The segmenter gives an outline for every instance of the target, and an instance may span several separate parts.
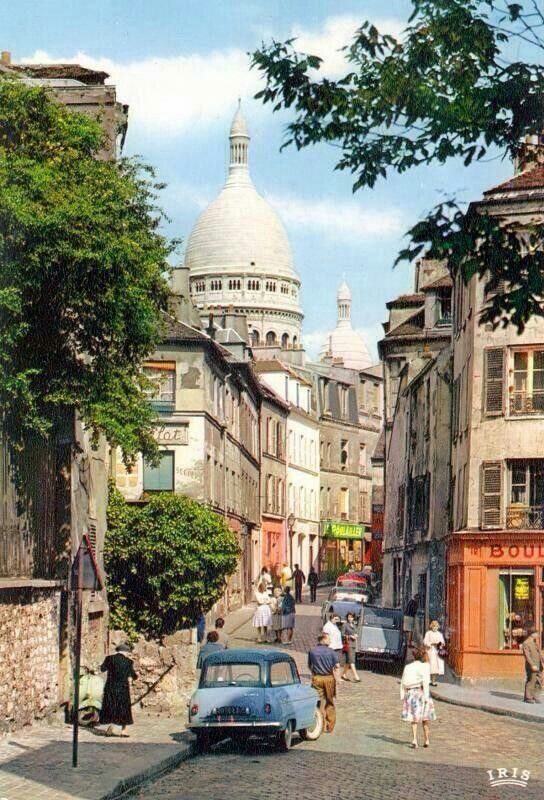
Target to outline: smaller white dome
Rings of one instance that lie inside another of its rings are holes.
[[[320,360],[329,357],[340,360],[343,366],[349,369],[361,370],[370,367],[372,363],[367,347],[361,335],[353,329],[351,322],[351,291],[346,281],[343,280],[337,292],[337,324],[335,329],[327,336],[320,353]]]

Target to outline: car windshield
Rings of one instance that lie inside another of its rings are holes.
[[[381,614],[379,609],[373,609],[371,610],[367,608],[364,613],[363,624],[369,627],[374,627],[390,629],[396,629],[400,628],[400,616],[392,616],[382,613]]]
[[[206,666],[200,682],[200,686],[209,688],[211,687],[232,686],[253,687],[262,685],[261,672],[261,666],[256,663],[223,663],[221,664],[211,664]]]

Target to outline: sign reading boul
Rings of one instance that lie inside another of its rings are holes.
[[[361,539],[366,532],[365,526],[347,522],[326,521],[324,524],[323,535],[325,537],[340,539]]]

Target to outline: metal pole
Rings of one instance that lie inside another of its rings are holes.
[[[76,627],[75,650],[74,687],[73,729],[72,767],[78,767],[78,744],[79,722],[79,691],[81,660],[82,609],[82,590],[81,586],[82,574],[82,551],[80,546],[78,553],[76,605]]]

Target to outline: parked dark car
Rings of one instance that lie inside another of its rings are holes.
[[[362,613],[359,618],[356,648],[356,657],[359,665],[366,661],[379,661],[393,663],[399,665],[404,664],[406,653],[406,641],[403,629],[403,613],[401,609],[373,606],[367,605],[362,607]]]

